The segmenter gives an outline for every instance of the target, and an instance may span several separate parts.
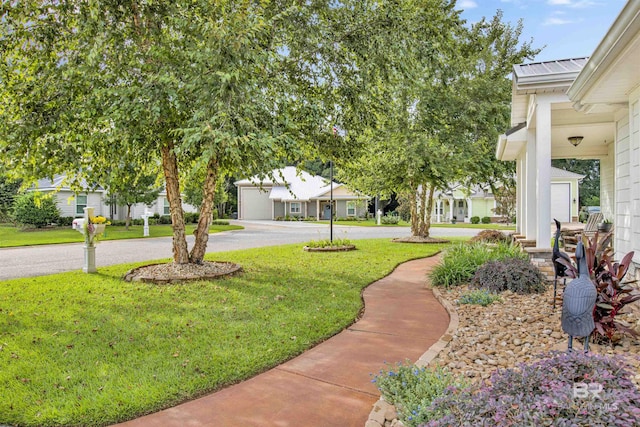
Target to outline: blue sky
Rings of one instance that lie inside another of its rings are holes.
[[[458,0],[456,9],[464,11],[461,16],[471,23],[477,21],[484,16],[488,18],[493,17],[498,9],[504,12],[503,20],[514,25],[522,18],[524,27],[521,39],[527,41],[533,38],[533,47],[545,47],[535,60],[542,61],[590,56],[603,38],[626,3],[626,0]]]

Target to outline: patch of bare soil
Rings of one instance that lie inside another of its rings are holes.
[[[126,273],[124,277],[124,281],[139,281],[147,283],[155,283],[159,284],[176,283],[201,280],[211,280],[226,277],[241,272],[242,268],[237,264],[226,262],[210,262],[206,261],[201,264],[180,264],[172,263],[147,265],[133,269]]]
[[[409,237],[392,239],[392,242],[407,243],[428,243],[432,244],[441,243],[450,243],[450,241],[448,240],[429,237],[411,236]]]

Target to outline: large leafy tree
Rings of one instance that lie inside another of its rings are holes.
[[[30,180],[65,171],[73,184],[83,177],[93,182],[108,182],[111,168],[125,151],[136,163],[157,162],[161,164],[172,218],[174,262],[201,262],[206,250],[209,225],[218,181],[231,171],[238,175],[260,174],[282,165],[287,158],[299,158],[308,150],[333,155],[344,153],[348,140],[331,138],[330,128],[333,122],[363,123],[360,104],[364,104],[362,78],[353,64],[349,44],[358,45],[348,33],[351,28],[363,29],[355,15],[364,13],[354,1],[332,6],[330,1],[309,2],[230,0],[180,2],[141,0],[114,2],[30,0],[4,3],[0,19],[0,153],[10,169]],[[194,168],[205,170],[196,241],[190,252],[187,247],[181,203],[181,177]]]
[[[366,148],[360,158],[343,166],[344,176],[361,189],[372,194],[388,195],[394,193],[409,201],[413,236],[428,238],[434,192],[456,182],[480,182],[493,184],[511,171],[493,159],[496,137],[508,124],[510,91],[509,74],[513,63],[518,63],[535,54],[529,43],[519,43],[521,25],[513,28],[501,22],[500,12],[491,20],[483,20],[468,27],[454,8],[456,2],[435,0],[428,2],[431,7],[421,7],[412,3],[387,4],[385,13],[398,19],[397,26],[405,29],[401,34],[380,32],[386,47],[397,54],[389,56],[395,61],[396,73],[381,90],[385,95],[376,126],[360,136],[366,141]]]

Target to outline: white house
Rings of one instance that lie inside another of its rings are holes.
[[[454,219],[459,222],[470,222],[470,218],[476,216],[480,218],[489,217],[492,222],[499,222],[503,218],[495,213],[497,202],[490,187],[475,186],[468,188],[461,185],[455,185],[446,191],[439,191],[434,194],[434,206],[432,216],[432,222],[449,222]],[[578,201],[579,197],[579,183],[585,176],[553,167],[551,167],[551,193],[552,197],[551,210],[551,217],[556,218],[562,222],[577,222],[579,213]]]
[[[295,167],[289,166],[281,169],[275,170],[270,174],[276,179],[266,178],[262,180],[257,176],[235,182],[238,193],[238,219],[245,220],[272,220],[289,217],[325,219],[330,219],[330,201],[333,196],[335,217],[357,217],[363,215],[367,209],[368,197],[350,190],[343,184],[333,182],[333,195],[331,195],[331,187],[328,180],[304,171],[300,171]]]
[[[82,180],[81,185],[85,190],[77,193],[64,183],[65,175],[56,175],[53,180],[45,179],[38,180],[37,185],[31,189],[46,193],[50,193],[57,199],[57,206],[62,216],[79,217],[84,215],[84,207],[90,206],[95,208],[95,214],[104,216],[113,220],[126,220],[127,207],[122,205],[110,204],[108,191],[100,186],[93,188],[86,181]],[[165,189],[159,193],[157,200],[150,206],[140,203],[131,206],[131,218],[139,218],[146,210],[161,215],[169,215],[169,206]],[[197,212],[197,207],[183,203],[184,212]]]
[[[619,257],[635,250],[634,262],[640,267],[640,1],[632,0],[627,3],[590,58],[582,58],[514,65],[511,123],[513,127],[499,138],[496,156],[500,159],[517,161],[517,231],[542,251],[550,247],[550,228],[553,200],[551,188],[551,158],[599,159],[601,167],[601,206],[604,216],[614,223],[614,248]]]

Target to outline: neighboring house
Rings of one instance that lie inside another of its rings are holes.
[[[432,216],[432,222],[449,222],[454,219],[459,222],[470,222],[471,217],[476,216],[480,218],[489,217],[492,222],[498,222],[503,218],[495,213],[497,203],[490,187],[473,186],[470,190],[460,185],[454,185],[451,190],[434,193],[434,206]],[[579,183],[585,176],[551,166],[551,217],[563,222],[577,222],[579,213],[578,201],[579,197]]]
[[[331,187],[328,180],[304,171],[298,171],[296,167],[290,166],[281,169],[275,170],[270,174],[276,179],[266,178],[262,180],[257,176],[235,182],[238,193],[238,219],[245,220],[272,220],[290,217],[325,219],[330,219],[330,213]],[[368,197],[350,190],[343,184],[333,182],[334,217],[345,218],[363,216],[367,211]]]
[[[640,266],[640,7],[640,1],[629,1],[625,6],[590,58],[583,58],[514,65],[511,123],[513,128],[500,137],[496,155],[501,160],[516,160],[518,196],[517,232],[540,250],[549,249],[552,200],[551,187],[551,158],[600,159],[600,198],[602,213],[614,223],[614,250],[620,256],[635,250],[634,264]]]
[[[53,180],[45,179],[38,180],[37,185],[31,189],[46,193],[51,193],[57,200],[57,206],[60,212],[61,216],[80,217],[84,215],[84,207],[95,207],[95,215],[101,215],[113,220],[126,220],[127,206],[110,204],[107,190],[99,185],[92,189],[84,179],[80,185],[87,190],[76,193],[63,183],[65,179],[65,175],[56,175]],[[150,206],[140,203],[131,206],[131,218],[139,218],[147,211],[161,215],[169,215],[169,206],[165,189],[159,193],[157,200]],[[184,212],[197,212],[197,208],[191,205],[183,203]]]

